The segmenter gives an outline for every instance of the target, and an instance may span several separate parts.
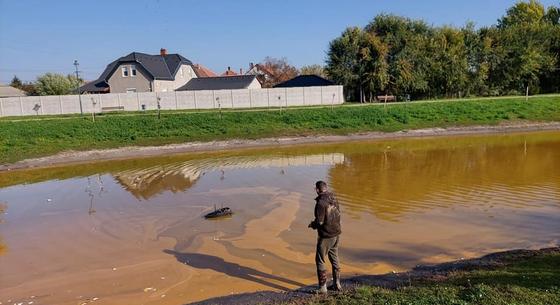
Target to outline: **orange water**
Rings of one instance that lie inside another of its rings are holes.
[[[406,270],[417,265],[477,256],[495,251],[517,248],[535,248],[558,245],[560,238],[560,132],[359,142],[193,154],[86,164],[0,173],[0,201],[7,209],[0,217],[0,299],[2,303],[33,301],[37,304],[87,304],[95,300],[95,304],[182,304],[211,297],[261,290],[284,290],[314,283],[314,252],[315,233],[307,228],[313,212],[314,182],[320,179],[326,180],[341,202],[343,214],[343,232],[340,251],[344,275]],[[230,206],[236,212],[232,218],[208,222],[201,217],[215,206]]]

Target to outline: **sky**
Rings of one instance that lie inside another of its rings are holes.
[[[230,66],[236,71],[242,68],[246,70],[250,62],[258,63],[268,56],[279,58],[285,57],[289,62],[297,67],[305,65],[324,63],[329,42],[338,36],[347,26],[365,26],[376,14],[389,13],[424,20],[430,24],[462,26],[470,20],[478,26],[493,25],[516,0],[372,0],[368,1],[294,0],[271,1],[237,0],[134,0],[98,0],[94,1],[78,0],[0,0],[0,83],[9,83],[15,74],[24,81],[34,81],[38,75],[48,72],[68,74],[74,72],[73,60],[78,60],[82,78],[89,80],[95,80],[110,62],[133,51],[159,55],[160,48],[166,48],[169,53],[179,53],[193,62],[201,64],[220,74]],[[560,5],[559,0],[540,0],[545,6]]]

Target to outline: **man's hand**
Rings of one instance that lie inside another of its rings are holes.
[[[315,221],[312,221],[308,226],[308,228],[311,228],[315,230],[316,229],[316,225]]]

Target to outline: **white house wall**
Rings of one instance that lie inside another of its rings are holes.
[[[176,77],[175,75],[175,80],[171,81],[161,80],[154,80],[154,92],[170,92],[175,90],[184,85],[191,79],[197,77],[194,71],[190,65],[183,64],[177,72]]]

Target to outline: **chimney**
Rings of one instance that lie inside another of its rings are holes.
[[[162,56],[166,56],[167,54],[167,50],[165,48],[161,48],[160,51],[160,55]]]
[[[239,73],[241,75],[243,75],[243,70],[244,69],[240,68]]]
[[[229,65],[227,69],[229,71],[231,71],[231,67]]]
[[[254,68],[254,63],[252,62],[249,64],[249,68],[250,70]]]

